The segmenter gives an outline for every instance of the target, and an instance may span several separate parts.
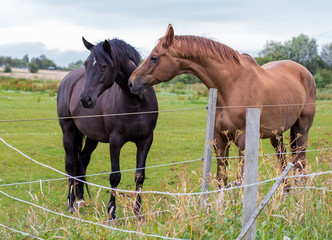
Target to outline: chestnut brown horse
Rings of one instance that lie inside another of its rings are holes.
[[[142,96],[133,95],[128,88],[128,79],[130,75],[137,67],[140,62],[140,55],[132,46],[119,39],[106,40],[94,45],[83,39],[84,44],[91,52],[85,63],[85,67],[79,68],[69,73],[59,85],[57,100],[57,109],[60,123],[63,133],[63,143],[66,155],[65,160],[65,166],[68,174],[83,180],[92,153],[97,146],[98,142],[104,142],[109,144],[112,171],[109,179],[112,188],[116,188],[120,182],[121,178],[119,158],[122,146],[129,141],[134,142],[137,148],[136,163],[137,170],[135,176],[136,190],[138,191],[142,188],[145,176],[145,169],[146,159],[153,140],[153,133],[157,121],[158,113],[115,116],[104,116],[110,114],[158,111],[158,105],[155,93],[152,87],[147,89]],[[69,178],[69,186],[68,199],[69,203],[68,212],[75,212],[75,200],[83,200],[84,186],[82,182]],[[115,191],[112,192],[108,207],[109,216],[113,220],[116,216]],[[138,193],[136,200],[135,211],[138,217],[140,216],[141,202],[141,197]],[[90,116],[92,115],[102,115],[98,117],[71,118],[77,116]],[[86,135],[84,149],[81,145]]]
[[[260,108],[260,132],[261,138],[269,138],[278,155],[283,168],[285,164],[285,148],[283,142],[282,135],[286,130],[290,129],[292,151],[294,156],[295,169],[302,171],[305,166],[305,154],[308,138],[308,133],[314,119],[315,111],[316,88],[314,79],[310,72],[300,64],[288,60],[272,62],[261,66],[249,55],[241,54],[227,46],[218,42],[206,38],[195,36],[175,36],[172,25],[169,25],[166,34],[159,41],[142,65],[135,70],[129,79],[129,87],[133,93],[141,93],[143,89],[159,83],[171,80],[178,74],[189,73],[196,75],[208,88],[214,88],[218,90],[214,137],[216,142],[215,149],[218,159],[217,180],[227,182],[226,168],[228,164],[227,159],[230,143],[234,142],[238,148],[239,154],[243,158],[245,145],[246,107],[255,106]],[[242,179],[242,166],[239,174]]]

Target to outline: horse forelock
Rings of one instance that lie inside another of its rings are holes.
[[[175,35],[173,44],[175,52],[183,58],[190,59],[204,60],[206,57],[217,58],[222,61],[227,61],[231,62],[235,64],[240,64],[240,57],[239,53],[226,45],[210,39],[202,37],[190,35]],[[159,40],[162,41],[162,39]]]

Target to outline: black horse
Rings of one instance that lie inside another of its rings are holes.
[[[136,191],[142,188],[145,176],[144,168],[147,156],[153,140],[153,132],[155,128],[158,115],[157,113],[83,118],[71,118],[69,117],[81,116],[158,111],[158,105],[155,93],[152,87],[139,96],[132,94],[127,86],[129,77],[139,64],[141,59],[137,51],[130,45],[119,39],[107,40],[94,45],[83,39],[84,44],[90,53],[83,67],[72,71],[64,78],[59,87],[57,98],[57,109],[59,120],[63,133],[63,143],[66,155],[65,160],[65,167],[68,174],[72,176],[84,176],[78,178],[83,180],[92,153],[100,142],[109,142],[112,173],[110,175],[110,183],[112,188],[116,188],[120,182],[121,176],[119,162],[120,150],[126,142],[131,141],[136,144],[137,152],[136,166],[138,169],[135,174]],[[84,202],[84,184],[69,177],[69,188],[68,199],[69,203],[68,212],[75,212],[75,200]],[[116,219],[115,191],[112,191],[108,208],[110,219]],[[141,197],[139,193],[136,198],[135,211],[136,215],[140,216],[141,204]],[[86,138],[84,147],[82,145]]]

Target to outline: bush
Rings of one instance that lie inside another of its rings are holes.
[[[4,70],[5,73],[9,73],[12,72],[11,67],[9,64],[6,64]]]
[[[34,62],[30,62],[28,66],[30,72],[33,73],[37,73],[39,69],[38,65]]]
[[[319,69],[315,75],[314,76],[317,88],[325,88],[327,85],[332,84],[332,72],[326,69]]]

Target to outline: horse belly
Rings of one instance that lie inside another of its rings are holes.
[[[284,132],[286,131],[293,126],[298,119],[301,113],[301,110],[302,106],[283,106],[281,107],[273,107],[273,110],[263,110],[260,121],[260,129],[261,137],[264,138],[270,138],[275,136],[276,135],[280,135]]]

